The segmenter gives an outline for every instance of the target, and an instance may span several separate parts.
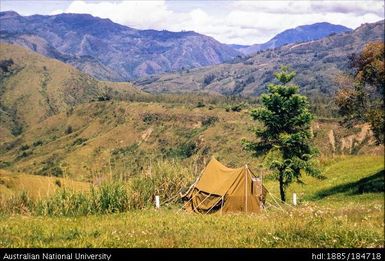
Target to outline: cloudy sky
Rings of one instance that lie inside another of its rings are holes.
[[[298,1],[287,0],[283,1],[268,0],[262,1],[251,0],[243,1],[233,0],[219,1],[178,0],[141,1],[126,0],[114,1],[98,1],[84,0],[80,1],[34,0],[25,1],[21,0],[0,0],[0,11],[13,10],[23,15],[42,14],[49,15],[61,13],[87,13],[104,18],[109,18],[115,22],[139,29],[164,29],[172,31],[191,30],[211,36],[224,43],[250,44],[261,43],[265,42],[281,31],[301,25],[319,22],[327,22],[344,25],[354,29],[363,23],[374,22],[384,19],[384,2],[380,0],[360,0],[352,1],[348,0]]]

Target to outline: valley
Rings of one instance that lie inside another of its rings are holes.
[[[61,247],[99,248],[108,247],[183,248],[187,247],[252,248],[384,248],[384,145],[376,138],[370,121],[342,125],[343,118],[334,98],[338,90],[337,78],[352,71],[351,58],[360,53],[368,42],[384,42],[384,20],[364,24],[352,30],[344,26],[320,23],[288,29],[261,45],[223,44],[211,37],[191,31],[139,30],[88,14],[70,14],[22,16],[12,11],[0,12],[0,234],[0,248]],[[182,195],[198,178],[213,156],[230,169],[248,165],[266,190],[266,199],[258,213],[189,212],[183,209]],[[284,188],[287,195],[286,202],[278,200],[282,189],[278,171],[271,166],[283,159],[282,146],[296,143],[302,154],[293,158],[292,164],[310,161],[320,172],[319,176],[304,175],[308,166],[291,167],[299,176],[290,178]],[[303,109],[284,119],[305,123],[300,126],[284,128],[272,138],[283,142],[272,145],[271,152],[261,156],[247,150],[244,140],[263,140],[266,136],[255,137],[264,128],[273,131],[280,130],[280,113],[295,107],[302,103]],[[259,112],[274,122],[269,128],[254,120]],[[291,85],[278,85],[279,68],[282,82],[299,85],[299,92]],[[155,195],[160,197],[160,209],[154,209]],[[317,149],[309,152],[304,140]],[[224,230],[234,236],[223,236]],[[294,95],[293,100],[281,101]],[[293,192],[299,201],[293,201]],[[201,230],[206,233],[197,238]]]

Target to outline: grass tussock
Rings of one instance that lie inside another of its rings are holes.
[[[126,182],[120,181],[107,181],[98,186],[93,186],[89,191],[76,191],[66,188],[59,189],[49,197],[34,199],[25,191],[6,198],[0,198],[0,214],[5,215],[22,214],[48,216],[80,216],[85,215],[117,213],[132,210],[147,208],[153,205],[155,195],[159,195],[163,204],[169,204],[176,203],[179,198],[179,192],[190,184],[193,177],[191,169],[175,161],[158,161],[141,174],[133,177]]]

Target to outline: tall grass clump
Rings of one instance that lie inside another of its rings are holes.
[[[59,191],[52,197],[38,202],[35,208],[35,212],[39,215],[60,216],[69,216],[113,213],[126,211],[130,209],[129,198],[127,188],[124,183],[112,182],[110,183],[104,183],[98,187],[92,187],[89,192],[77,193],[63,189]]]
[[[181,190],[189,186],[194,177],[192,166],[183,165],[180,161],[163,160],[151,165],[141,173],[131,178],[127,182],[119,181],[113,181],[105,182],[98,186],[93,186],[90,190],[82,192],[76,192],[72,190],[64,188],[58,189],[52,196],[33,200],[24,192],[6,199],[4,198],[0,199],[0,215],[24,214],[50,216],[80,216],[84,215],[118,213],[136,209],[147,208],[153,206],[155,195],[159,195],[163,204],[174,203],[178,201]]]
[[[34,208],[30,211],[37,215],[56,216],[71,216],[80,215],[93,214],[96,209],[92,208],[92,194],[78,193],[65,189],[63,189],[58,191],[51,197],[37,201]]]
[[[51,196],[47,198],[32,200],[26,192],[22,193],[0,201],[0,214],[4,215],[17,214],[24,214],[50,216],[75,216],[97,214],[104,214],[127,211],[131,208],[129,198],[127,186],[124,183],[113,182],[109,183],[105,183],[97,187],[92,187],[90,191],[84,192],[77,192],[67,189],[61,189]]]
[[[194,178],[193,166],[186,166],[180,163],[179,161],[163,160],[149,166],[142,174],[132,178],[129,185],[131,198],[130,199],[133,208],[140,209],[148,207],[154,204],[154,198],[157,194],[161,199],[161,203],[165,204],[168,203],[176,203],[179,198],[179,194],[183,188],[188,187]]]
[[[34,206],[34,202],[29,196],[27,192],[23,191],[19,193],[8,198],[2,197],[0,197],[0,215],[9,214],[30,214],[32,208],[33,210]]]
[[[102,186],[97,190],[93,189],[92,192],[94,196],[92,198],[97,200],[93,202],[93,207],[99,210],[100,213],[106,213],[123,212],[128,210],[131,208],[129,195],[128,194],[127,188],[124,183],[118,182],[113,183],[107,183]]]

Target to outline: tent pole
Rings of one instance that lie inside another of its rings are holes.
[[[215,205],[214,203],[213,206],[205,213],[207,214],[208,213],[214,208],[218,202],[217,201]],[[218,199],[221,200],[221,198]]]
[[[201,201],[196,207],[194,206],[193,205],[194,210],[198,210],[198,207],[208,198],[212,195],[211,193],[205,198],[203,198],[205,199]]]
[[[245,198],[245,210],[247,214],[247,202],[248,204],[247,199],[247,165],[246,165],[245,180],[245,195],[246,193]]]
[[[221,209],[221,216],[223,213],[223,207],[224,199],[224,195],[222,196]]]

